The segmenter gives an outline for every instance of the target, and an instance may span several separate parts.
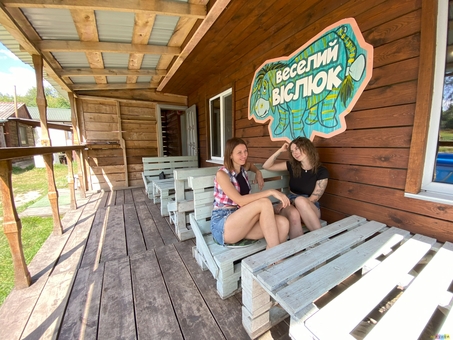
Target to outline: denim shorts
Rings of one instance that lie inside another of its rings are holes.
[[[291,192],[287,195],[287,196],[290,201],[291,205],[292,203],[293,205],[296,198],[301,196],[304,197],[308,198],[310,196],[306,195],[301,195],[295,194]],[[320,209],[320,205],[319,202],[314,202],[315,206],[319,209]]]
[[[227,217],[239,209],[237,208],[222,208],[218,209],[213,209],[212,211],[210,224],[212,236],[217,243],[221,245],[225,245],[224,240],[224,225]]]

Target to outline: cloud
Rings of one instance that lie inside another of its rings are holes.
[[[36,87],[36,78],[35,73],[33,69],[29,69],[22,67],[10,67],[7,72],[0,72],[0,92],[4,94],[14,95],[14,86],[16,86],[16,95],[25,95],[28,90],[33,87]],[[44,81],[44,86],[52,86],[46,81]]]
[[[19,61],[20,61],[20,59],[10,51],[7,49],[0,49],[0,59],[4,60],[5,59],[13,59]]]

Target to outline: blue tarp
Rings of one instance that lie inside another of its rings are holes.
[[[436,177],[435,181],[437,182],[444,183],[453,184],[453,153],[439,153],[437,157],[436,164]]]

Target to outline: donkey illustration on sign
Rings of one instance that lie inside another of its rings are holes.
[[[264,123],[270,120],[269,131],[272,140],[291,140],[299,136],[304,136],[313,140],[315,135],[330,137],[339,133],[346,129],[344,117],[350,111],[371,78],[373,47],[365,42],[354,19],[349,18],[330,26],[290,56],[274,59],[267,61],[256,71],[251,89],[249,103],[249,119],[253,118],[256,122]]]

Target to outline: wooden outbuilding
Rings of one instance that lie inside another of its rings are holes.
[[[0,103],[0,147],[5,147],[34,146],[34,141],[33,128],[24,122],[31,119],[29,111],[24,103],[4,103]]]

